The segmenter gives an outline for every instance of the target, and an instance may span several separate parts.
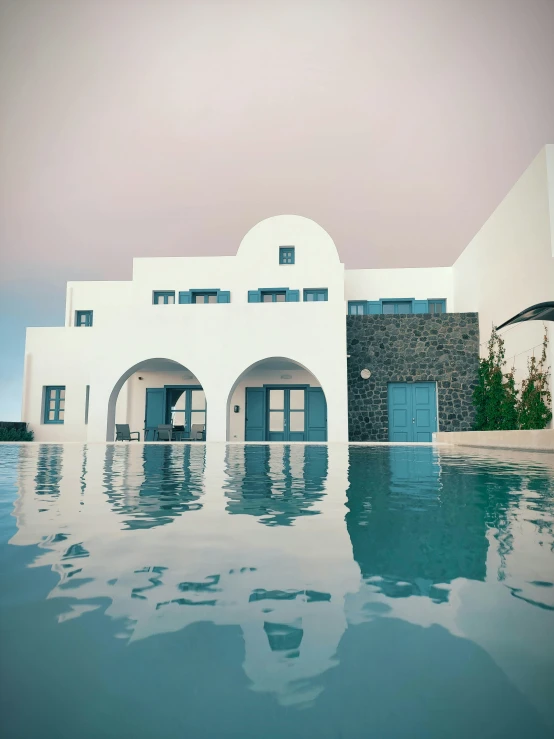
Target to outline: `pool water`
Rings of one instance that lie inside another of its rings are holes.
[[[55,445],[0,445],[0,486],[1,726],[5,739],[205,738],[430,739],[554,737],[554,455],[504,451],[459,453],[445,447],[181,444]]]

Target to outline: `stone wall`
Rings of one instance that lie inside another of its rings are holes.
[[[349,397],[349,437],[351,441],[388,441],[388,382],[437,382],[439,431],[471,431],[474,419],[472,394],[477,381],[479,357],[479,329],[477,313],[445,313],[447,314],[347,316],[348,391]],[[371,379],[363,380],[359,374],[364,367],[371,371]]]

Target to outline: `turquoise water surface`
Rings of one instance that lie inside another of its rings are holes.
[[[183,444],[55,445],[0,445],[0,480],[1,732],[6,739],[145,739],[410,738],[435,739],[541,738],[554,736],[554,455],[496,451],[464,454],[430,447]]]

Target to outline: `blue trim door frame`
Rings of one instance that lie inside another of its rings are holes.
[[[155,441],[155,432],[158,426],[164,424],[171,424],[175,426],[184,426],[183,436],[188,436],[192,424],[201,420],[195,416],[203,412],[203,422],[206,430],[206,405],[204,400],[204,410],[194,407],[192,393],[203,389],[201,385],[169,385],[162,388],[146,388],[145,410],[144,441]],[[175,410],[176,403],[182,396],[185,392],[184,405],[183,410]]]
[[[327,417],[325,397],[321,388],[304,385],[265,385],[262,387],[246,388],[245,409],[245,441],[299,442],[308,441],[327,441]]]
[[[276,385],[266,387],[267,441],[305,441],[307,421],[306,416],[306,386]]]
[[[388,401],[389,441],[396,442],[431,442],[433,433],[437,431],[437,403],[436,382],[420,382],[410,383],[394,382],[388,384]]]

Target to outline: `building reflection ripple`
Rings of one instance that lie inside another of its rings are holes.
[[[554,608],[552,565],[554,508],[553,471],[544,459],[472,453],[470,458],[428,447],[349,447],[345,445],[118,445],[53,445],[21,447],[18,466],[17,530],[9,544],[38,548],[31,567],[49,566],[59,577],[48,593],[48,601],[56,601],[59,627],[97,612],[110,626],[113,636],[131,646],[162,635],[176,635],[192,625],[209,624],[241,630],[243,647],[241,667],[253,693],[274,695],[280,705],[315,706],[323,693],[336,691],[336,681],[369,669],[369,662],[359,664],[349,646],[356,633],[362,653],[377,633],[420,633],[430,642],[449,644],[455,636],[491,652],[524,693],[532,680],[511,662],[490,623],[516,605],[526,611],[514,611],[512,633],[528,640],[531,653],[545,647],[533,643],[533,633],[542,634]],[[371,654],[386,661],[387,650],[374,643]],[[532,620],[534,631],[521,636]]]

